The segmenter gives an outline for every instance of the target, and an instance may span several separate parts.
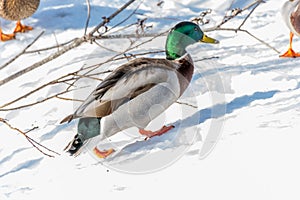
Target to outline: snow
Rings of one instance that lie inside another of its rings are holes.
[[[214,31],[206,34],[221,41],[219,45],[196,44],[188,48],[195,62],[196,70],[191,85],[180,101],[199,107],[195,108],[182,104],[174,104],[148,127],[156,130],[164,124],[174,124],[176,128],[164,135],[144,141],[135,128],[126,130],[101,143],[99,147],[114,147],[117,151],[105,160],[95,159],[89,150],[75,158],[68,156],[63,149],[76,133],[76,121],[69,124],[59,125],[59,121],[74,110],[79,104],[56,99],[28,108],[6,112],[0,112],[0,117],[7,119],[12,125],[25,131],[36,126],[40,127],[28,135],[62,154],[53,158],[48,158],[33,148],[23,136],[0,123],[0,199],[7,200],[23,199],[93,199],[98,198],[121,199],[152,199],[156,198],[181,199],[185,198],[218,199],[299,199],[300,162],[298,161],[300,120],[300,59],[283,59],[274,51],[243,32]],[[18,34],[16,40],[0,44],[0,67],[23,49],[42,31],[46,32],[29,50],[48,47],[83,35],[86,16],[86,8],[85,1],[42,1],[38,11],[24,22],[36,28],[27,34]],[[1,105],[37,87],[85,65],[102,62],[116,54],[92,44],[85,44],[23,76],[0,87]],[[232,1],[192,0],[186,1],[166,0],[160,9],[156,5],[158,1],[144,0],[139,11],[139,18],[149,17],[147,23],[154,25],[150,32],[158,32],[166,30],[179,21],[191,19],[204,10],[211,8],[213,12],[208,17],[212,22],[202,28],[208,28],[220,20]],[[242,27],[282,52],[288,47],[289,31],[279,15],[283,1],[273,0],[260,5]],[[122,0],[91,0],[92,10],[89,31],[100,21],[102,16],[107,16],[128,1]],[[0,71],[0,80],[46,57],[51,51],[24,55],[8,66]],[[38,100],[54,94],[63,86],[50,86],[12,106],[18,106]],[[165,37],[159,37],[152,42],[131,51],[135,53],[164,49]],[[84,99],[98,82],[85,79],[77,85],[88,87],[67,96]],[[127,48],[129,40],[101,40],[102,45],[119,52]],[[132,12],[138,4],[134,4],[112,21],[111,25],[116,24]],[[101,67],[100,71],[114,68],[127,61],[113,61]],[[228,23],[225,27],[233,27],[242,22],[246,14],[242,14]],[[13,29],[15,23],[1,19],[3,31],[8,32]],[[242,7],[252,2],[237,0],[232,7]],[[296,50],[300,43],[299,38],[295,38],[293,43]],[[136,21],[134,17],[121,26]],[[213,56],[218,58],[201,60]],[[163,54],[149,56],[162,57]]]

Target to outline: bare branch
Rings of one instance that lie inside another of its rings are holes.
[[[29,44],[18,54],[13,58],[6,63],[0,67],[0,70],[4,69],[6,67],[13,62],[18,58],[24,54],[28,48],[29,48],[41,37],[44,33],[44,31],[43,31]]]
[[[70,50],[75,48],[77,47],[85,41],[85,38],[77,38],[69,45],[60,50],[46,58],[24,69],[19,71],[4,79],[0,81],[0,86],[5,84],[25,74],[26,73],[31,71],[54,59],[62,55]]]
[[[138,5],[129,16],[128,16],[118,23],[106,31],[104,34],[106,34],[110,31],[119,26],[125,22],[133,16],[139,8],[142,3],[142,0]]]
[[[241,28],[252,14],[255,10],[263,1],[259,0],[261,1],[257,1],[257,3],[252,6],[254,6],[250,12],[245,18],[242,23],[241,23],[237,29],[241,29]]]
[[[194,105],[184,102],[178,101],[176,101],[177,104],[184,105],[194,108],[198,109],[198,107]]]
[[[65,80],[60,80],[63,79],[71,75],[73,75],[73,73],[69,73],[71,74],[64,75],[61,77],[55,80],[49,82],[25,94],[12,101],[1,106],[0,105],[0,109],[8,106],[21,100],[22,99],[26,98],[30,95],[31,95],[44,88],[50,85],[56,84],[62,82],[67,81]]]
[[[90,18],[90,1],[88,0],[86,0],[87,8],[87,17],[85,27],[84,35],[88,34],[87,33],[87,29],[89,24]]]
[[[272,46],[248,31],[249,30],[242,29],[242,27],[260,4],[266,2],[262,0],[256,0],[253,2],[241,9],[235,9],[230,16],[226,16],[222,21],[221,23],[220,23],[216,26],[215,27],[204,30],[205,32],[216,31],[225,31],[244,32],[261,43],[265,45],[269,48],[273,50],[277,53],[281,53],[276,48],[272,47]],[[236,28],[223,28],[222,26],[229,21],[238,15],[247,10],[249,9],[252,8],[240,25]]]
[[[4,123],[7,126],[11,129],[15,131],[16,131],[24,136],[30,144],[40,152],[45,155],[49,157],[54,157],[54,156],[49,154],[45,152],[40,148],[42,148],[50,152],[54,153],[58,155],[60,155],[60,154],[46,147],[33,139],[26,134],[29,133],[29,132],[34,130],[38,127],[35,127],[31,129],[28,131],[24,132],[22,131],[18,128],[14,127],[5,120],[6,119],[0,118],[0,122]]]
[[[82,100],[71,98],[69,98],[57,96],[55,97],[62,100],[71,101],[76,102],[74,101],[79,102],[84,102],[84,100]]]
[[[0,111],[8,111],[17,110],[33,106],[39,104],[40,104],[54,98],[57,98],[59,96],[73,91],[77,89],[72,89],[74,90],[66,90],[62,92],[60,92],[56,94],[43,99],[35,102],[23,105],[16,107],[10,108],[6,108],[4,109],[5,108],[0,109]],[[78,88],[78,89],[82,89],[83,87],[82,88]]]
[[[247,30],[240,29],[242,30],[239,31],[242,31],[246,33],[252,37],[257,40],[271,49],[273,49],[275,52],[280,53],[280,51],[270,45],[264,41],[254,35]]]
[[[43,51],[46,51],[51,50],[56,48],[65,46],[73,42],[75,42],[73,41],[77,38],[73,38],[75,39],[72,39],[66,42],[58,44],[59,45],[54,45],[49,47],[38,49],[29,51],[29,50],[25,52],[24,53],[24,54],[39,53]]]
[[[129,1],[120,8],[117,11],[107,18],[106,18],[92,30],[89,34],[90,37],[94,35],[93,34],[97,32],[100,28],[104,26],[109,22],[116,16],[121,12],[127,8],[128,6],[134,2],[135,2],[135,0],[131,0]]]
[[[241,31],[239,32],[244,32],[250,36],[257,40],[261,43],[265,45],[269,48],[273,50],[277,53],[280,53],[280,51],[279,51],[275,48],[273,47],[269,44],[264,41],[251,33],[247,30],[243,29],[229,28],[219,28],[215,30],[222,31],[232,31],[236,32]]]

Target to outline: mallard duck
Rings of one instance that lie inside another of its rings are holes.
[[[175,127],[173,126],[164,126],[159,130],[155,131],[143,130],[152,120],[163,112],[181,96],[188,86],[192,78],[194,69],[192,58],[186,51],[186,47],[198,42],[203,42],[216,44],[218,41],[205,35],[197,24],[186,21],[179,23],[171,29],[167,37],[166,46],[166,59],[146,58],[137,58],[119,67],[103,80],[74,113],[63,119],[60,123],[69,122],[76,118],[80,118],[78,126],[88,127],[89,121],[93,122],[93,127],[101,127],[99,131],[86,132],[87,128],[77,134],[74,138],[68,145],[66,149],[71,155],[75,154],[90,139],[99,136],[100,141],[130,127],[138,127],[140,133],[148,138],[161,135]],[[113,149],[105,150],[100,150],[96,147],[92,150],[99,158],[105,158],[114,151]],[[101,126],[94,122],[97,117]],[[86,120],[87,117],[93,117]]]
[[[33,14],[34,14],[38,7],[40,2],[40,0],[0,0],[0,17],[1,17],[8,20],[17,21],[17,23],[13,33],[11,34],[6,34],[2,33],[2,30],[0,26],[0,39],[1,41],[5,41],[10,40],[15,38],[15,33],[20,32],[25,32],[33,29],[31,28],[33,27],[21,24],[20,20],[29,17]]]
[[[300,36],[300,11],[299,0],[290,0],[286,2],[285,2],[281,10],[281,12],[283,19],[290,30],[290,40],[289,49],[283,54],[279,56],[281,57],[299,57],[300,55],[300,53],[296,53],[292,48],[292,44],[293,36],[295,35]]]

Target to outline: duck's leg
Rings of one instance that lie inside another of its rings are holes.
[[[15,34],[14,33],[10,34],[5,34],[3,33],[1,27],[0,30],[0,41],[4,41],[2,42],[15,39]]]
[[[279,56],[282,57],[294,57],[292,58],[300,57],[300,53],[296,53],[292,48],[292,42],[294,34],[291,32],[290,33],[290,40],[289,49],[283,54]]]
[[[15,33],[19,32],[23,33],[28,31],[33,30],[33,27],[24,25],[20,23],[22,22],[18,21],[17,20],[16,26],[14,32]]]
[[[145,139],[147,139],[155,136],[159,136],[167,132],[175,127],[176,126],[171,125],[169,126],[164,126],[159,130],[153,132],[151,131],[141,129],[139,130],[140,134],[147,136]]]
[[[105,158],[113,153],[115,150],[111,148],[112,149],[101,151],[96,147],[93,149],[93,151],[97,157],[101,158]]]

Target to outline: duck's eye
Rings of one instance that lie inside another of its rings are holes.
[[[196,26],[194,29],[195,31],[199,31],[199,30]]]

